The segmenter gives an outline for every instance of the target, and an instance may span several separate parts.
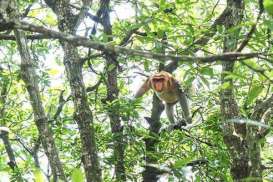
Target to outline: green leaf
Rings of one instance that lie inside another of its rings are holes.
[[[264,4],[263,2],[265,10],[271,15],[273,15],[273,0],[264,0]]]
[[[74,169],[73,169],[71,178],[72,182],[83,182],[84,180],[84,176],[82,171],[80,170],[82,169],[76,168]]]
[[[204,67],[201,69],[201,73],[205,75],[212,76],[213,76],[214,72],[213,74],[213,69],[209,67]]]
[[[200,79],[201,78],[203,84],[205,84],[208,88],[210,85],[210,84],[208,80],[202,75],[200,75]]]
[[[45,182],[44,177],[41,171],[42,170],[37,169],[34,171],[34,176],[35,180],[33,181],[38,182],[44,182],[44,180]]]
[[[60,73],[60,70],[53,68],[49,70],[48,69],[48,74],[52,76],[56,76],[57,75]]]
[[[177,169],[184,167],[184,166],[192,160],[192,157],[186,157],[188,158],[181,159],[176,161],[173,167]]]
[[[107,69],[108,72],[112,71],[116,66],[114,64],[110,64]]]
[[[272,32],[273,29],[273,21],[271,20],[265,20],[264,23]]]
[[[226,79],[230,79],[235,80],[239,81],[237,80],[242,80],[246,79],[245,76],[246,75],[243,75],[236,73],[227,72],[228,75],[224,78]]]
[[[256,85],[252,87],[248,94],[247,100],[247,104],[249,104],[253,103],[253,102],[258,96],[262,91],[263,90],[263,86],[259,85]]]
[[[195,79],[196,78],[194,74],[189,75],[191,74],[187,75],[187,78],[185,78],[184,83],[185,86],[189,86],[193,84],[192,83]]]
[[[47,11],[49,12],[46,12],[45,20],[44,21],[49,25],[53,26],[57,24],[57,21],[54,15],[51,11]]]
[[[221,90],[224,90],[230,88],[231,84],[230,86],[230,82],[224,82],[220,87]]]
[[[144,67],[145,71],[148,71],[149,69],[149,62],[146,60],[145,59],[143,65],[144,63]]]

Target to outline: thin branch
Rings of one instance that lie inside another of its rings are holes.
[[[186,51],[190,50],[194,45],[199,45],[201,46],[206,44],[211,38],[215,33],[216,29],[217,31],[217,26],[222,25],[226,18],[229,13],[228,9],[227,7],[214,22],[209,29],[202,37],[198,39],[192,44],[188,47],[187,46]]]
[[[122,46],[126,45],[130,42],[129,41],[134,33],[136,33],[140,27],[136,27],[138,28],[131,29],[125,36],[121,41],[119,45]]]
[[[0,138],[3,140],[4,146],[6,150],[7,156],[8,154],[9,161],[8,163],[11,168],[11,169],[15,170],[13,169],[17,168],[16,160],[15,159],[14,150],[13,150],[8,136],[9,132],[4,130],[0,130]]]
[[[268,99],[261,103],[259,103],[259,104],[255,106],[254,111],[251,116],[251,119],[255,120],[259,120],[263,118],[262,117],[266,111],[272,107],[273,103],[273,93]]]
[[[30,12],[31,8],[33,5],[34,4],[29,4],[31,5],[27,5],[29,6],[25,9],[23,15],[22,13],[22,17],[27,17],[28,13]]]
[[[40,134],[36,142],[35,143],[35,144],[32,149],[32,155],[34,159],[35,165],[37,168],[40,168],[40,164],[38,156],[38,152],[41,144],[41,137]]]
[[[103,80],[102,77],[101,77],[95,85],[91,86],[86,88],[86,92],[91,92],[95,90],[99,87]]]
[[[93,15],[87,11],[85,11],[85,16],[89,17],[90,19],[97,23],[101,23],[101,21],[99,17],[94,15]],[[71,4],[68,5],[78,10],[81,10],[81,8]]]
[[[131,38],[133,34],[142,34],[137,31],[142,27],[142,26],[147,24],[152,21],[152,18],[148,18],[148,19],[141,23],[135,28],[131,29],[124,37],[119,44],[119,46],[123,46],[127,45],[130,41],[129,41]],[[144,33],[141,35],[145,35],[148,36],[146,35],[148,34]]]
[[[18,135],[13,132],[15,134],[16,138],[15,140],[20,144],[21,144],[21,145],[26,151],[32,155],[32,151],[31,148],[27,146],[24,142]]]
[[[143,76],[147,78],[150,76],[142,72],[133,72],[136,74]]]
[[[87,56],[80,59],[80,61],[83,65],[86,61],[88,61],[95,58],[102,57],[105,55],[100,53],[99,54],[95,54],[87,55]]]
[[[273,114],[273,109],[271,109],[266,112],[265,113],[262,118],[265,124],[272,126],[273,125],[271,125],[267,122],[272,118]],[[258,135],[259,138],[262,139],[272,130],[271,126],[270,128],[261,128]]]
[[[272,83],[273,83],[273,81],[270,77],[265,74],[266,70],[261,68],[255,68],[244,61],[241,61],[240,63],[246,66],[250,69],[257,73],[261,74],[263,76]]]
[[[220,0],[217,0],[216,4],[214,5],[212,9],[211,15],[212,17],[216,9],[220,2]]]
[[[74,31],[72,32],[76,33],[77,29],[82,21],[83,21],[85,17],[88,13],[89,7],[90,6],[92,1],[87,0],[83,0],[82,2],[83,4],[81,8],[80,7],[80,11],[78,15],[77,14],[77,19],[75,24],[74,27]]]
[[[41,138],[39,135],[39,137],[35,143],[35,146],[34,144],[33,148],[28,147],[21,138],[22,137],[20,137],[16,134],[13,132],[15,134],[16,138],[15,140],[31,155],[33,157],[34,161],[36,167],[40,168],[40,165],[37,153],[41,143]]]
[[[186,129],[182,127],[186,126],[183,124],[185,123],[179,122],[176,123],[168,126],[168,127],[161,129],[160,134],[165,133],[163,132],[167,132],[170,133],[171,131],[178,130],[183,131],[185,136],[186,136],[196,141],[207,145],[211,147],[215,147],[217,146],[207,141],[204,141],[204,140],[190,134],[190,132]]]
[[[65,104],[66,103],[71,99],[71,95],[70,97],[69,95],[67,99],[64,99],[63,95],[64,95],[65,90],[62,90],[59,97],[59,104],[57,109],[54,115],[52,120],[56,120],[59,116],[62,111],[63,107]]]
[[[236,52],[241,52],[246,45],[247,45],[255,31],[256,31],[256,28],[260,18],[261,18],[261,16],[264,10],[262,0],[259,0],[259,13],[256,19],[256,21],[252,26],[250,30],[246,36],[245,37],[245,38],[240,45]]]

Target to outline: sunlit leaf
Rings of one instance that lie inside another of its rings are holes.
[[[44,177],[41,171],[42,170],[37,169],[34,171],[34,176],[35,180],[33,181],[38,182],[44,182],[44,180],[45,182]]]
[[[263,90],[263,86],[259,85],[256,85],[252,87],[248,94],[247,99],[247,104],[249,104],[253,103],[253,102]]]
[[[45,17],[45,21],[44,19],[45,23],[47,23],[49,25],[53,26],[57,24],[57,21],[55,17],[50,14],[49,14]]]
[[[72,182],[83,182],[84,180],[84,176],[82,171],[80,170],[82,169],[76,168],[72,171],[72,173],[71,178]]]
[[[31,10],[28,14],[28,16],[32,17],[36,17],[40,15],[39,14],[42,12],[38,9],[35,9]]]
[[[271,15],[273,15],[273,0],[264,0],[264,7],[267,12]]]
[[[54,76],[58,75],[60,71],[56,69],[50,69],[48,72],[48,74]]]
[[[230,83],[228,82],[224,82],[220,87],[220,89],[224,89],[222,90],[227,89],[230,87]]]

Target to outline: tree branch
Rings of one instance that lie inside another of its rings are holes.
[[[39,34],[35,34],[31,35],[26,35],[26,38],[30,40],[34,40],[49,39],[54,39],[54,38],[47,35]],[[14,41],[16,40],[14,35],[0,34],[0,40],[10,40]]]
[[[271,83],[273,83],[273,81],[270,77],[266,75],[266,71],[268,71],[262,68],[256,68],[252,66],[244,61],[241,61],[241,64],[245,65],[247,67],[251,70],[262,75],[263,76]]]
[[[11,146],[11,144],[9,140],[8,134],[9,132],[3,129],[1,130],[0,128],[0,138],[3,140],[4,146],[6,150],[7,156],[8,154],[9,161],[8,163],[9,165],[12,169],[13,171],[16,167],[17,169],[17,166],[15,158],[14,151]]]
[[[80,7],[80,11],[78,15],[77,14],[77,18],[74,28],[74,34],[77,30],[77,29],[82,21],[88,13],[89,7],[91,5],[92,1],[88,0],[83,0],[82,2],[83,4],[81,8]]]
[[[273,110],[271,109],[272,110],[267,110],[263,116],[262,119],[263,120],[265,124],[270,125],[270,127],[268,128],[261,128],[258,135],[259,138],[262,139],[272,130],[272,124],[270,124],[268,123],[271,118],[272,118],[273,114]]]
[[[59,103],[56,111],[52,119],[52,120],[56,120],[59,116],[62,111],[63,107],[65,104],[66,103],[71,99],[71,95],[66,98],[68,99],[64,99],[64,94],[65,90],[62,90],[59,97]]]
[[[96,50],[109,52],[113,52],[117,54],[130,55],[139,56],[152,59],[161,60],[159,61],[166,60],[170,60],[178,62],[190,62],[205,63],[209,63],[221,60],[222,61],[231,61],[238,59],[242,60],[251,58],[256,57],[264,54],[257,52],[253,53],[249,53],[227,52],[222,54],[205,56],[197,56],[195,57],[183,55],[178,55],[178,56],[171,54],[166,55],[155,53],[149,51],[132,49],[122,47],[93,41],[81,36],[74,36],[70,34],[66,34],[46,28],[42,26],[33,25],[26,22],[19,22],[14,25],[15,28],[33,32],[40,33],[47,36],[69,42],[77,46],[82,46],[92,48]]]
[[[88,17],[93,21],[97,23],[101,23],[101,22],[100,18],[95,15],[92,14],[87,11],[86,11],[83,13],[85,14],[83,15]],[[68,5],[78,10],[81,10],[81,8],[71,4]]]
[[[256,120],[260,120],[266,111],[272,107],[273,103],[273,93],[268,99],[261,103],[255,106],[254,111],[251,116],[251,119]]]
[[[248,43],[250,40],[253,34],[256,30],[256,28],[260,18],[261,18],[261,16],[264,10],[263,4],[262,0],[259,0],[259,13],[256,19],[256,21],[252,26],[250,30],[245,37],[245,38],[242,42],[237,50],[237,52],[241,52]]]

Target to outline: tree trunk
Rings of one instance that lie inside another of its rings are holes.
[[[221,76],[222,80],[222,84],[229,83],[229,87],[222,90],[220,94],[221,104],[221,110],[223,123],[223,131],[222,129],[225,144],[226,144],[230,155],[231,161],[231,174],[234,181],[250,180],[253,181],[262,181],[262,175],[260,155],[260,149],[259,142],[256,136],[257,131],[255,130],[253,126],[246,126],[246,124],[241,124],[229,122],[227,120],[240,118],[239,108],[234,95],[233,80],[227,77],[227,72],[233,72],[234,65],[234,61],[230,60],[222,63],[222,72]],[[243,17],[244,6],[242,0],[227,0],[227,9],[226,18],[224,24],[227,33],[224,40],[224,52],[234,51],[237,47],[238,37],[240,31],[238,27],[235,26],[239,25],[242,21]],[[235,136],[234,131],[236,134]]]
[[[53,133],[50,127],[42,104],[38,86],[37,77],[35,73],[34,66],[29,54],[26,46],[24,37],[23,33],[16,30],[15,32],[18,46],[21,56],[21,71],[22,78],[26,85],[30,98],[31,103],[34,113],[35,122],[40,134],[43,147],[47,156],[49,160],[50,165],[55,181],[59,179],[66,181],[62,165],[59,158],[58,153],[53,136]]]
[[[65,68],[69,82],[72,96],[74,104],[74,118],[77,122],[80,134],[82,147],[82,156],[85,173],[87,182],[101,182],[101,171],[97,154],[97,149],[95,139],[95,130],[93,124],[93,116],[88,103],[86,91],[85,86],[83,82],[82,69],[82,64],[78,52],[77,47],[68,42],[60,41],[64,52],[64,61]],[[54,11],[57,16],[59,21],[58,24],[60,31],[67,33],[74,34],[82,20],[81,12],[78,16],[73,14],[69,6],[69,1],[64,0],[60,0],[56,1],[46,0],[47,5]],[[91,2],[87,0],[85,5],[84,3],[84,11]]]
[[[153,104],[151,117],[146,119],[149,124],[149,137],[145,139],[146,153],[145,158],[145,162],[146,164],[145,169],[143,173],[143,181],[146,182],[155,182],[159,179],[160,171],[156,168],[148,164],[156,164],[158,160],[157,154],[156,145],[158,142],[158,137],[159,131],[161,127],[160,117],[163,111],[164,107],[162,103],[154,93],[153,100]]]
[[[25,35],[22,31],[14,29],[14,31],[18,48],[21,58],[21,75],[26,87],[29,94],[31,104],[33,109],[35,122],[41,137],[42,144],[49,161],[50,166],[53,174],[54,181],[60,180],[66,181],[66,179],[60,159],[58,153],[53,136],[53,133],[49,125],[43,106],[38,85],[38,77],[35,72],[34,65],[35,64],[30,55]],[[10,9],[14,10],[10,14],[10,18],[16,21],[18,16],[15,11],[16,7],[14,2],[10,4]]]
[[[115,169],[116,181],[126,181],[126,173],[124,163],[124,154],[125,146],[123,138],[123,127],[121,126],[121,122],[120,115],[118,109],[108,111],[109,119],[110,117],[111,130],[113,134],[114,146],[114,157]],[[117,57],[114,53],[110,53],[106,52],[106,64],[107,84],[106,82],[107,90],[107,96],[106,101],[110,103],[117,99],[118,99],[119,92],[117,80],[117,74],[118,62]],[[101,0],[100,8],[98,12],[102,12],[101,14],[102,24],[104,32],[108,37],[107,42],[113,41],[112,34],[112,28],[109,14],[110,10],[109,6],[110,0]]]
[[[74,104],[74,118],[78,125],[81,138],[82,145],[82,149],[83,161],[87,182],[97,182],[101,181],[101,172],[98,160],[96,144],[95,139],[95,132],[93,124],[93,116],[88,104],[87,97],[82,75],[82,66],[79,61],[80,59],[77,50],[77,48],[67,42],[63,42],[62,45],[64,52],[64,62],[65,68],[70,85],[71,91],[72,96]]]

